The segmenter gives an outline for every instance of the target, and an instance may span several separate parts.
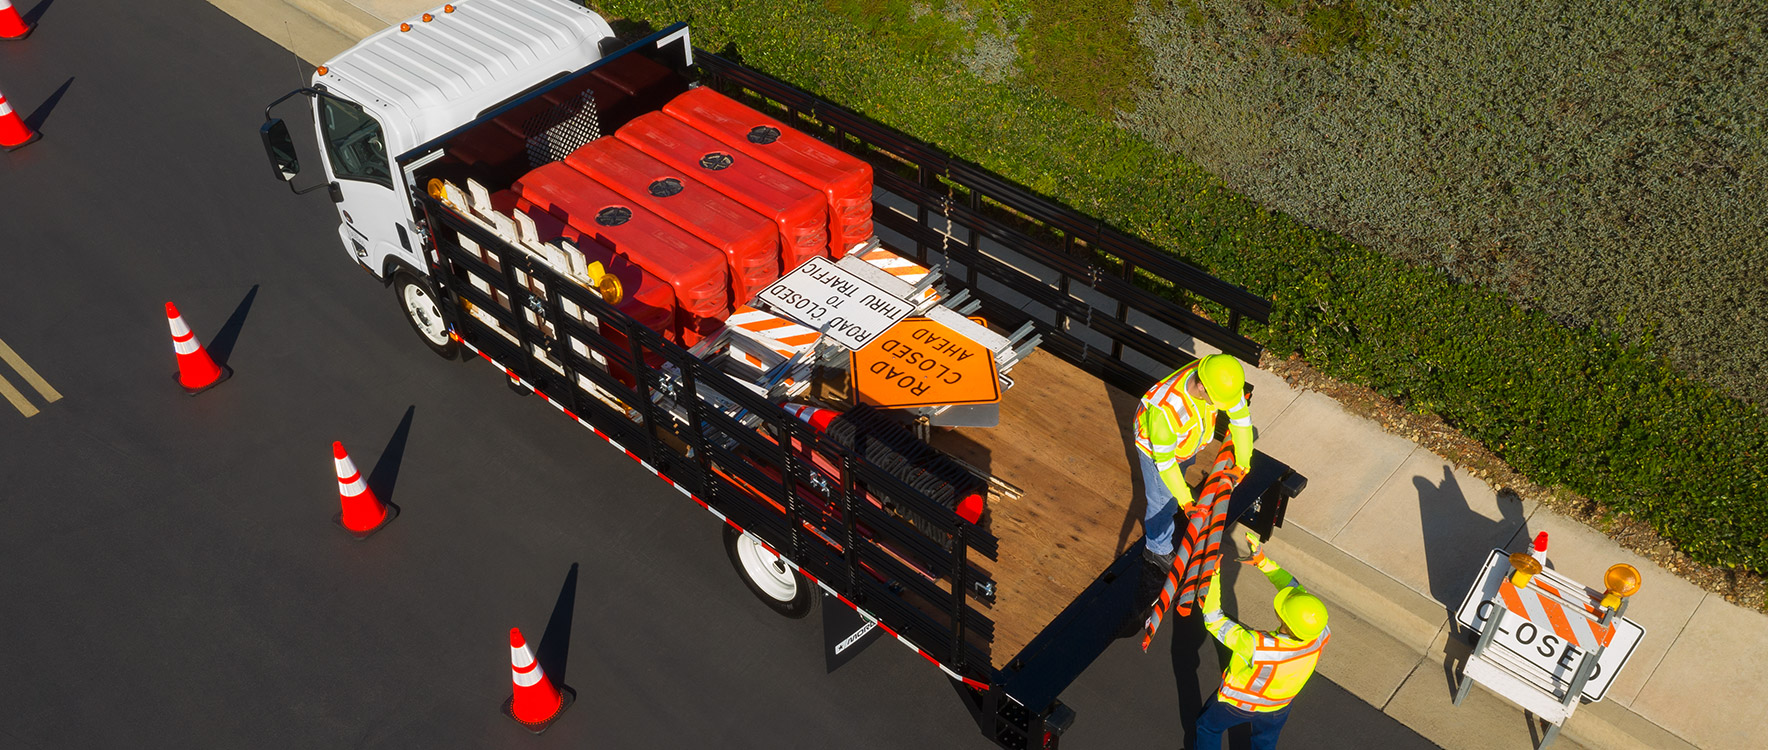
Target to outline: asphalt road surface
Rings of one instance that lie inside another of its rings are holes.
[[[18,0],[41,26],[27,42],[0,42],[0,91],[45,134],[44,141],[0,158],[0,339],[61,398],[53,400],[8,362],[0,374],[31,408],[0,405],[0,747],[25,748],[501,748],[555,747],[988,748],[942,674],[899,645],[881,641],[833,674],[824,673],[819,619],[782,620],[751,597],[725,559],[717,521],[539,400],[514,396],[490,366],[438,360],[410,332],[389,291],[357,269],[337,243],[335,210],[321,192],[297,198],[271,176],[256,134],[264,104],[304,82],[305,68],[288,52],[199,0]],[[1179,748],[1183,716],[1217,680],[1216,654],[1193,636],[1175,657],[1168,628],[1150,655],[1122,640],[1063,696],[1080,714],[1067,747]],[[1430,747],[1429,743],[1321,677],[1295,703],[1285,747]],[[534,738],[497,712],[510,689],[505,637],[518,625],[580,698],[549,734]],[[375,487],[404,513],[376,538],[358,544],[329,522],[337,507],[329,450],[341,439]],[[172,299],[234,379],[193,399],[178,389],[162,305]]]

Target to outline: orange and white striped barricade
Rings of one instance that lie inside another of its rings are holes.
[[[1637,571],[1622,564],[1610,569],[1609,592],[1592,589],[1549,569],[1527,552],[1512,554],[1494,549],[1456,613],[1457,622],[1480,636],[1466,659],[1454,702],[1459,706],[1476,682],[1551,723],[1535,748],[1547,746],[1580,703],[1600,701],[1643,637],[1645,629],[1623,616],[1629,595],[1637,589]],[[1624,569],[1633,575],[1631,591],[1613,591],[1615,570]]]

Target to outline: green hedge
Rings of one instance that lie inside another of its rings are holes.
[[[1478,287],[1454,283],[1440,272],[1413,267],[1254,204],[1196,166],[1089,113],[1023,83],[988,84],[946,56],[899,46],[887,28],[855,24],[807,0],[700,1],[608,0],[597,4],[610,15],[665,23],[688,20],[701,47],[734,50],[748,64],[916,136],[1140,236],[1274,301],[1271,323],[1250,330],[1276,353],[1295,352],[1331,376],[1371,387],[1420,411],[1437,413],[1540,483],[1560,485],[1651,522],[1669,539],[1700,561],[1768,571],[1768,417],[1677,374],[1642,345],[1627,346],[1593,331],[1568,329]]]

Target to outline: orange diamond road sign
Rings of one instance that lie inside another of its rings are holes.
[[[910,317],[896,324],[851,357],[851,371],[860,401],[882,407],[901,407],[993,403],[1001,399],[998,370],[992,354],[979,344],[928,318]]]

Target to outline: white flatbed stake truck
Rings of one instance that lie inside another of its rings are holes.
[[[726,549],[741,579],[767,607],[794,618],[820,608],[831,667],[884,636],[906,645],[948,675],[985,737],[1004,748],[1054,748],[1075,715],[1057,697],[1109,644],[1140,627],[1141,542],[1123,530],[1135,497],[1125,431],[1138,393],[1194,357],[1178,346],[1201,343],[1255,362],[1261,347],[1238,333],[1241,318],[1264,320],[1270,303],[975,166],[733,61],[695,49],[680,23],[624,44],[601,17],[569,0],[462,0],[373,35],[316,69],[310,85],[271,102],[261,134],[275,175],[298,193],[326,190],[339,210],[338,240],[350,259],[389,287],[423,342],[443,358],[484,359],[723,520]],[[815,246],[820,224],[793,235],[782,207],[777,268],[742,266],[749,251],[705,231],[755,218],[727,206],[806,188],[761,163],[776,140],[831,164],[866,165],[871,185],[810,185],[830,197],[826,246]],[[1229,517],[1268,535],[1306,480],[1262,452],[1231,497]],[[596,153],[631,152],[644,133],[684,133],[685,144],[637,158],[672,176],[633,189],[586,161]],[[710,101],[758,122],[747,138],[708,148],[718,130],[681,112],[686,101]],[[728,253],[729,267],[699,287],[675,253],[696,244]],[[284,113],[304,103],[317,142],[297,147]],[[896,403],[853,370],[862,361],[913,399]],[[780,303],[815,288],[838,318]],[[722,169],[780,183],[733,195]],[[1225,325],[1191,313],[1190,300],[1227,311]],[[947,384],[969,381],[962,393],[905,370],[909,361]],[[671,196],[707,196],[675,216]]]

